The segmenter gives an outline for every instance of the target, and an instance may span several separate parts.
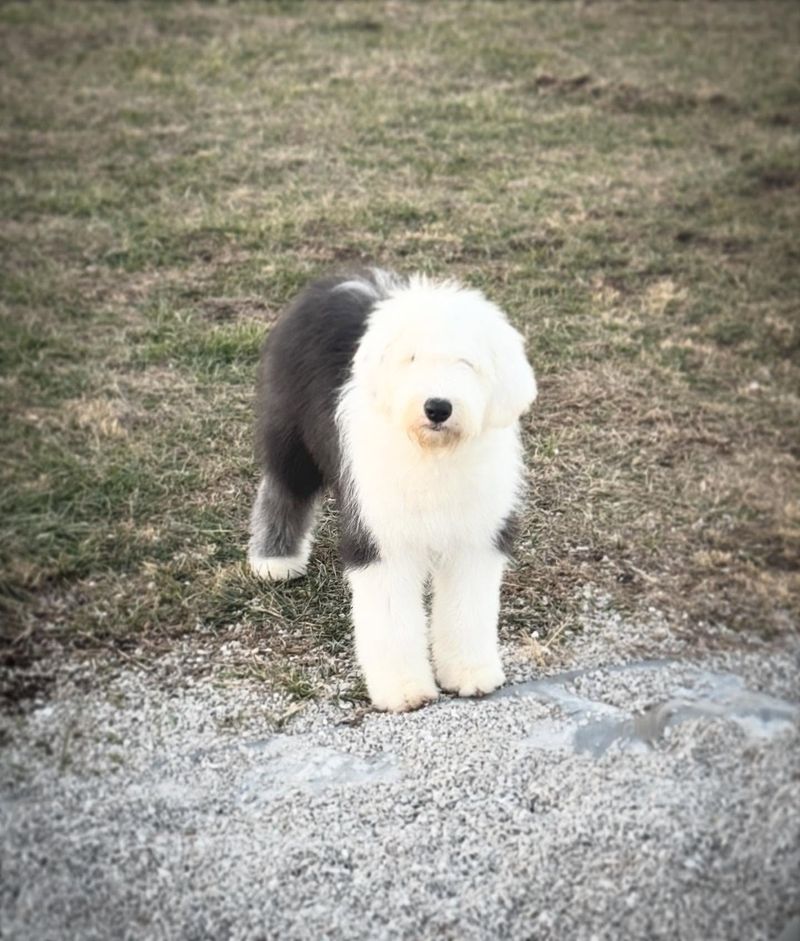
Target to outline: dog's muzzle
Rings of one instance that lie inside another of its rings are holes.
[[[423,414],[418,414],[410,429],[410,434],[423,449],[443,450],[454,446],[460,439],[463,433],[457,421],[450,422],[454,409],[453,404],[449,399],[431,397],[425,400],[422,409]]]

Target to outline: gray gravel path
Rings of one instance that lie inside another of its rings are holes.
[[[330,702],[287,715],[287,701],[248,685],[201,683],[170,688],[161,675],[128,670],[88,693],[67,673],[53,699],[7,725],[10,741],[2,751],[2,938],[11,939],[112,938],[572,939],[617,938],[787,939],[797,932],[800,909],[800,647],[755,645],[694,657],[663,657],[668,640],[653,632],[649,657],[619,647],[619,624],[577,640],[552,675],[512,662],[517,682],[482,702],[449,700],[407,716],[380,716]]]

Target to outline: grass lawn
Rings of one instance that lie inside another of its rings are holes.
[[[541,383],[540,399],[524,424],[531,484],[522,542],[504,593],[503,636],[520,643],[536,629],[543,644],[577,626],[583,587],[591,585],[628,613],[656,606],[688,632],[716,623],[769,636],[796,629],[800,597],[800,362],[800,6],[792,2],[440,2],[32,3],[0,4],[0,613],[8,698],[32,692],[23,678],[46,656],[149,659],[192,634],[210,645],[237,642],[243,674],[279,682],[302,699],[350,648],[347,601],[335,552],[335,520],[326,515],[308,578],[292,586],[264,586],[242,565],[247,517],[255,483],[250,421],[254,369],[261,339],[284,304],[307,279],[328,269],[364,262],[461,277],[504,306],[525,336]]]

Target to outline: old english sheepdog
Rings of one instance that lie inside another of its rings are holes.
[[[273,327],[264,346],[259,371],[256,442],[263,474],[252,511],[248,559],[253,572],[268,580],[301,577],[308,563],[316,512],[324,487],[333,488],[340,514],[340,550],[351,591],[356,653],[374,707],[395,712],[413,709],[437,698],[437,687],[466,697],[490,692],[505,682],[497,634],[500,584],[510,546],[523,472],[518,420],[537,395],[536,383],[520,337],[501,310],[476,290],[419,276],[406,278],[374,268],[362,274],[320,280],[308,287]],[[424,598],[429,577],[433,593],[429,632]]]

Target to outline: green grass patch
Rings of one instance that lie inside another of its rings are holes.
[[[175,310],[165,303],[159,304],[137,345],[133,360],[136,365],[164,365],[192,373],[200,380],[221,379],[225,381],[252,383],[259,350],[266,335],[265,323],[259,319],[211,326],[201,318],[188,311]]]

